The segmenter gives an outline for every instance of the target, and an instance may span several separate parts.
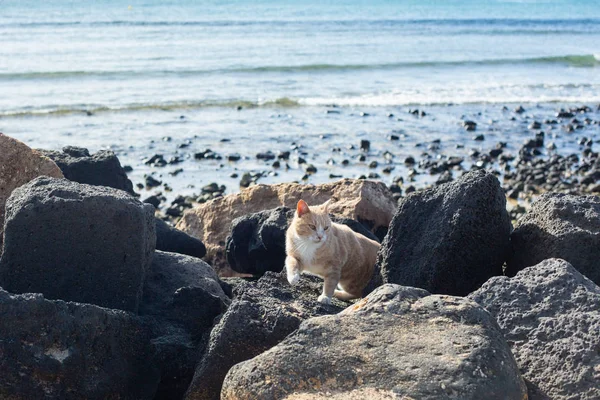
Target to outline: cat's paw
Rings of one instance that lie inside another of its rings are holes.
[[[331,298],[326,296],[326,295],[323,294],[318,297],[318,301],[322,304],[327,304],[327,305],[331,304]]]
[[[300,278],[300,274],[299,273],[295,273],[293,274],[287,274],[287,278],[290,285],[295,285],[299,282]]]

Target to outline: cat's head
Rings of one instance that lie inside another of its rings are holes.
[[[295,216],[292,226],[298,236],[303,239],[308,240],[314,243],[324,243],[327,239],[331,231],[332,222],[328,213],[328,209],[329,201],[318,206],[309,207],[307,203],[303,200],[300,200],[297,205]]]

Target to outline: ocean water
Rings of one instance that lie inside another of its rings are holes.
[[[60,1],[0,0],[0,131],[23,140],[34,147],[59,148],[66,144],[115,150],[125,164],[134,166],[133,179],[139,182],[148,172],[166,176],[167,172],[144,165],[143,159],[154,152],[185,159],[174,185],[177,191],[190,191],[212,180],[226,181],[230,191],[239,189],[231,173],[267,168],[252,157],[257,151],[294,149],[303,144],[310,161],[338,173],[330,150],[365,138],[384,137],[393,131],[407,133],[405,147],[396,149],[399,158],[417,143],[440,138],[454,144],[464,141],[459,120],[465,116],[478,119],[499,139],[512,140],[502,133],[502,106],[518,104],[551,112],[562,106],[600,103],[600,3],[596,0],[533,0],[343,1],[184,1]],[[225,154],[235,152],[248,156],[237,164],[196,163],[190,155],[207,147]],[[268,174],[267,181],[295,180],[303,175],[301,166],[290,163],[288,170]],[[403,117],[410,108],[426,109],[433,117],[416,121]],[[310,178],[314,182],[332,179],[326,172]],[[360,167],[348,167],[341,175],[359,174]],[[383,139],[374,150],[382,152],[388,149]],[[388,114],[401,114],[403,118],[389,118]],[[325,113],[336,105],[335,113]]]

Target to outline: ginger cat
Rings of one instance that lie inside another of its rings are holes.
[[[361,297],[362,291],[371,278],[375,265],[380,244],[360,234],[355,232],[345,225],[333,223],[328,214],[329,201],[321,205],[310,208],[305,201],[300,200],[297,205],[297,209],[292,222],[286,233],[286,259],[285,263],[289,284],[294,285],[299,281],[301,272],[305,271],[324,278],[323,293],[318,297],[318,301],[324,304],[330,304],[332,295],[343,300],[348,300]],[[336,290],[338,284],[342,290]]]

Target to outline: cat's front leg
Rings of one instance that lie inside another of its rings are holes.
[[[291,256],[287,256],[285,261],[285,265],[287,273],[287,277],[289,284],[293,285],[297,284],[300,278],[300,264],[297,259]]]
[[[327,275],[324,278],[323,293],[318,297],[318,301],[323,304],[331,304],[331,299],[339,282],[340,278],[340,274],[337,272],[332,272]]]

